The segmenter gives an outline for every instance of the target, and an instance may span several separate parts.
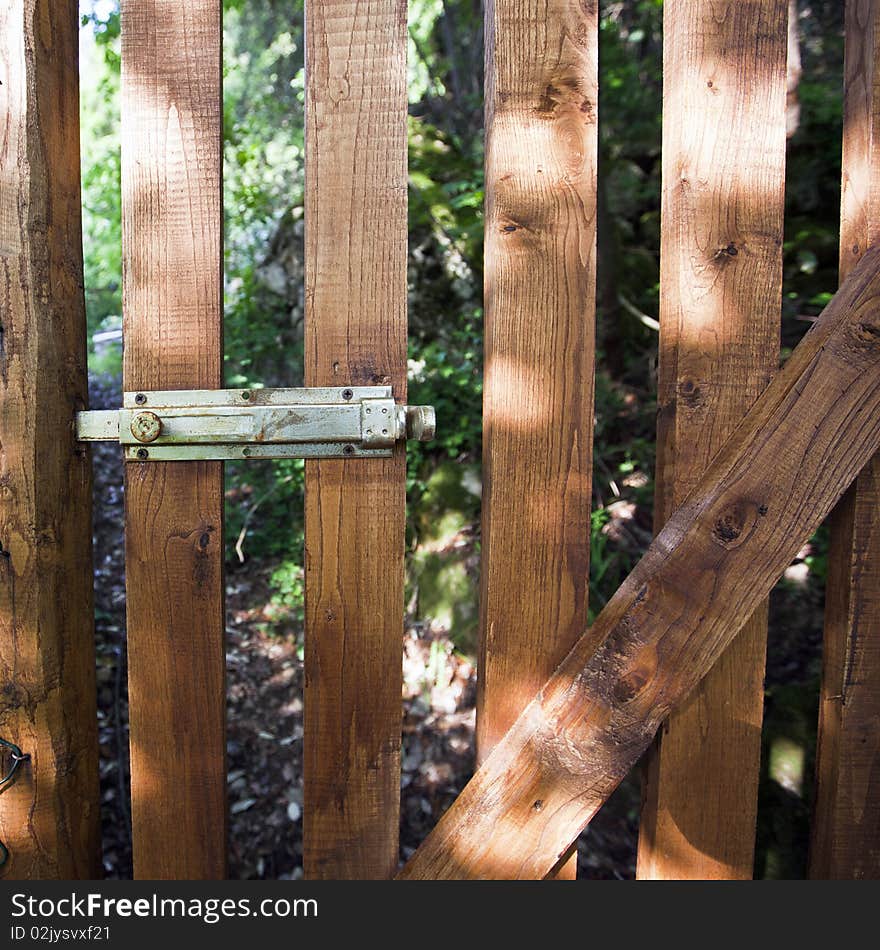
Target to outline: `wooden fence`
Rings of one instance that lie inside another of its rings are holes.
[[[628,770],[649,747],[638,864],[640,877],[748,878],[752,873],[769,591],[793,556],[833,508],[811,871],[813,877],[880,876],[880,250],[870,250],[880,231],[880,0],[847,0],[840,292],[779,373],[788,0],[666,0],[665,9],[663,175],[656,541],[591,628],[587,629],[593,404],[597,180],[598,6],[595,0],[549,0],[540,17],[522,0],[487,0],[485,476],[477,774],[401,874],[406,878],[573,876],[573,841]],[[10,0],[0,13],[4,137],[0,140],[0,678],[0,735],[29,756],[0,798],[0,838],[9,849],[5,877],[94,877],[100,868],[88,455],[75,441],[73,415],[87,399],[80,234],[76,0]],[[389,460],[310,460],[306,472],[305,861],[309,878],[390,878],[398,861],[405,466],[402,447]],[[221,878],[226,865],[222,462],[134,462],[126,466],[126,553],[134,859],[139,878]],[[406,396],[406,4],[395,0],[309,0],[306,5],[306,382],[310,385],[392,385],[398,403]],[[221,0],[122,0],[125,390],[216,388],[222,386]]]

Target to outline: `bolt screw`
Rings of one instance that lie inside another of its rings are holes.
[[[143,405],[147,403],[147,396],[143,393],[137,393],[135,396],[135,403],[138,405]]]
[[[145,460],[149,458],[149,451],[144,448],[139,448],[136,453],[138,460]]]
[[[154,413],[149,411],[145,411],[137,414],[133,419],[130,426],[131,433],[137,441],[147,443],[155,441],[161,433],[162,429],[162,424],[161,419]]]
[[[241,396],[242,400],[248,401],[251,397],[251,392],[246,390],[241,392]]]
[[[353,391],[347,388],[342,391],[342,398],[347,401],[353,399]]]
[[[352,456],[355,450],[353,446],[349,444],[343,447],[343,454],[346,456]]]

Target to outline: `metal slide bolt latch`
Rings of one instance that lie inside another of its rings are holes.
[[[431,406],[401,406],[394,403],[391,387],[323,388],[177,391],[125,393],[122,410],[82,411],[76,415],[77,438],[81,441],[116,440],[123,446],[126,460],[139,461],[282,458],[388,457],[397,443],[409,439],[429,442],[435,434],[435,412]]]

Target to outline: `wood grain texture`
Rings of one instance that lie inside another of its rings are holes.
[[[398,861],[405,508],[405,453],[401,445],[391,459],[307,461],[306,466],[306,615],[304,787],[304,863],[308,878],[388,878]],[[392,385],[398,403],[406,398],[407,122],[406,73],[406,4],[400,0],[315,0],[306,6],[306,385]]]
[[[225,691],[222,462],[129,463],[126,467],[126,556],[134,866],[137,879],[214,879],[226,876]],[[122,0],[124,383],[126,390],[216,388],[222,386],[221,0]]]
[[[491,0],[486,7],[486,167],[484,473],[481,577],[481,630],[476,718],[478,761],[483,760],[574,644],[586,626],[589,574],[595,327],[598,7],[575,0],[552,0],[544,9],[541,32],[529,28],[534,7],[522,0]],[[576,861],[572,861],[564,876],[575,877]]]
[[[617,593],[495,749],[401,874],[405,878],[536,878],[552,873],[567,856],[571,844],[651,741],[658,727],[705,676],[814,530],[880,445],[880,248],[867,253],[782,370],[729,439]]]
[[[654,524],[659,530],[697,482],[718,450],[769,382],[779,363],[786,128],[787,1],[783,0],[719,0],[709,3],[672,0],[664,5],[664,91],[658,451]],[[767,626],[767,604],[761,604],[731,646],[685,704],[664,724],[650,753],[645,774],[637,872],[642,879],[748,879],[752,878],[763,706]]]
[[[818,740],[815,809],[811,832],[809,875],[814,878],[880,878],[880,457],[875,456],[832,515],[826,596],[823,666]],[[879,0],[850,0],[846,6],[845,80],[840,275],[843,281],[868,247],[880,241],[880,17]]]
[[[92,878],[100,872],[100,844],[95,660],[92,613],[91,546],[91,471],[88,453],[75,444],[73,413],[86,407],[87,393],[81,227],[79,149],[78,22],[76,0],[7,0],[0,10],[0,410],[0,734],[32,757],[20,768],[18,780],[0,796],[0,837],[11,853],[1,873],[7,879]],[[3,775],[12,763],[4,751]]]

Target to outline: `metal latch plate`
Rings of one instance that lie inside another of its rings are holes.
[[[403,407],[394,403],[391,387],[356,387],[279,389],[165,391],[124,393],[123,409],[112,411],[89,411],[77,413],[77,436],[80,441],[117,440],[123,445],[125,458],[132,461],[219,460],[280,458],[389,457],[396,442],[410,436],[424,440],[433,436],[433,411],[428,407]]]

